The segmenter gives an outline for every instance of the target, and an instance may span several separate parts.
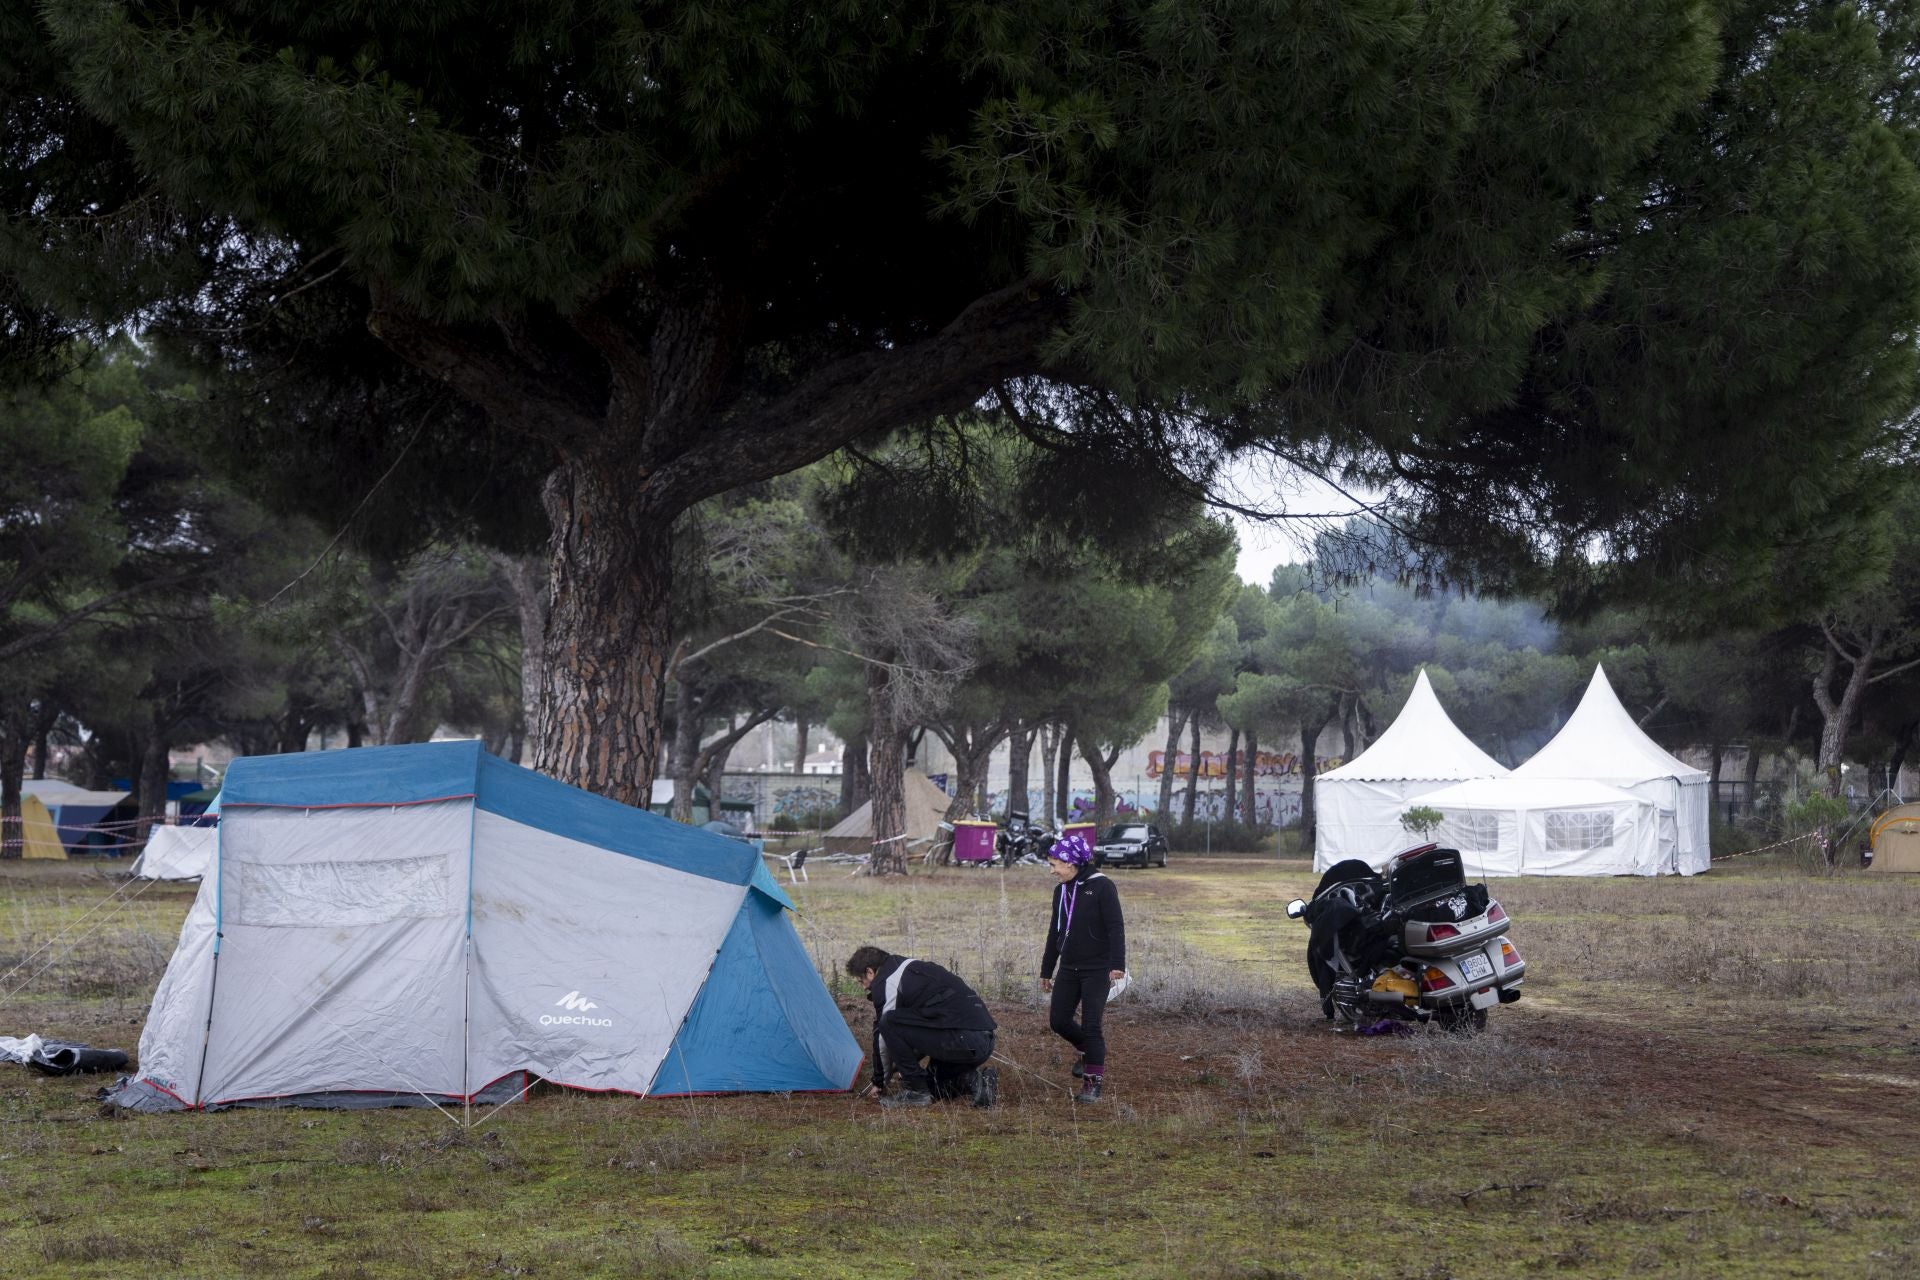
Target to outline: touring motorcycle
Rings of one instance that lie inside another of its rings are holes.
[[[1359,859],[1340,862],[1326,872],[1310,901],[1294,899],[1286,914],[1309,925],[1308,963],[1328,1018],[1359,1029],[1377,1029],[1383,1021],[1429,1022],[1445,1030],[1478,1030],[1485,1026],[1487,1009],[1519,1000],[1527,964],[1508,935],[1512,920],[1481,884],[1467,885],[1459,852],[1427,843],[1393,856],[1381,874]]]

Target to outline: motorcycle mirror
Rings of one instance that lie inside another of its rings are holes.
[[[1286,913],[1289,919],[1299,919],[1303,916],[1307,905],[1304,900],[1295,898],[1287,904]]]

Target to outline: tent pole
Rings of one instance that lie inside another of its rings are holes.
[[[472,925],[474,888],[473,884],[478,804],[477,797],[469,801],[469,857],[465,933],[463,949],[463,1030],[462,1067],[463,1129],[471,1129],[470,1026],[473,931]]]
[[[223,855],[225,809],[215,823],[215,844],[212,871],[215,886],[216,914],[209,987],[208,1012],[204,1029],[202,1049],[193,1096],[193,1106],[204,1108],[204,1074],[210,1047],[211,1030],[217,995],[218,962],[221,948],[223,921]]]

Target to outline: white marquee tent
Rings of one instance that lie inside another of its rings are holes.
[[[1513,772],[1514,779],[1551,780],[1585,779],[1617,787],[1653,803],[1660,814],[1658,873],[1697,874],[1709,866],[1709,775],[1673,757],[1643,732],[1619,702],[1601,666],[1597,666],[1588,689],[1567,724],[1540,751]]]
[[[1416,842],[1401,825],[1401,816],[1417,800],[1457,782],[1504,777],[1509,771],[1471,742],[1447,716],[1422,669],[1400,714],[1375,742],[1354,759],[1316,778],[1315,870],[1323,871],[1342,859],[1357,858],[1378,866],[1392,855]]]
[[[1525,779],[1514,776],[1466,782],[1422,796],[1418,802],[1443,814],[1442,823],[1428,836],[1436,843],[1459,850],[1468,876],[1657,874],[1661,870],[1660,815],[1654,803],[1617,788],[1584,779]]]
[[[151,830],[144,850],[134,863],[130,873],[134,878],[154,880],[184,880],[201,878],[207,873],[212,863],[217,834],[216,828],[209,826],[157,826]]]

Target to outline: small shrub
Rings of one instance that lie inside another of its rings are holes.
[[[775,833],[788,834],[801,830],[799,823],[793,815],[783,812],[774,815],[768,824],[768,830]]]

